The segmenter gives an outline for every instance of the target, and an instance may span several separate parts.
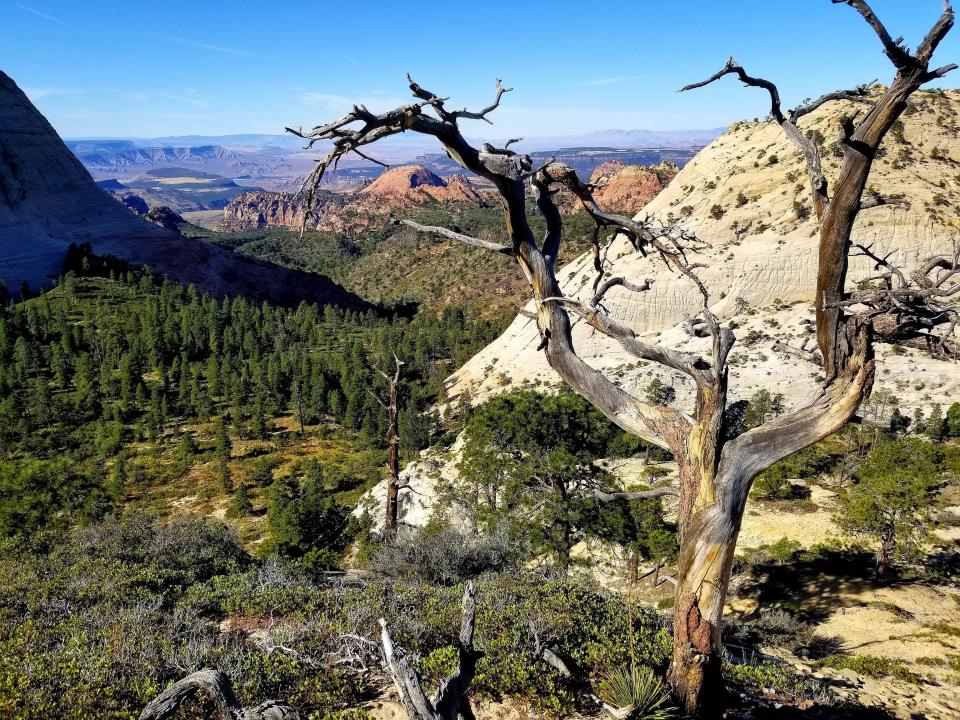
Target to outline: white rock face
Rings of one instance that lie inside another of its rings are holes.
[[[813,347],[813,289],[815,284],[817,241],[813,220],[798,220],[795,201],[810,207],[804,161],[776,124],[739,122],[695,157],[641,213],[665,219],[682,218],[683,227],[714,246],[702,259],[710,265],[699,273],[713,294],[713,311],[723,319],[735,321],[738,340],[731,357],[730,399],[746,399],[761,388],[784,395],[788,407],[809,401],[818,389],[820,367],[791,353],[773,350],[775,339],[785,339],[792,348]],[[960,90],[919,93],[914,114],[904,117],[903,140],[888,136],[885,155],[877,160],[869,187],[886,196],[902,195],[908,205],[864,210],[855,229],[855,243],[871,244],[880,255],[893,250],[895,261],[909,269],[930,255],[950,252],[960,237],[960,161]],[[611,274],[633,279],[654,278],[653,290],[638,295],[614,288],[606,304],[612,315],[649,337],[683,350],[705,352],[708,340],[690,337],[679,324],[687,313],[695,314],[702,300],[689,281],[666,270],[659,261],[643,258],[623,239],[617,239],[610,248]],[[450,404],[476,403],[520,385],[542,383],[549,387],[561,382],[537,349],[539,339],[534,321],[519,315],[503,335],[464,365],[449,381]],[[905,416],[915,408],[960,400],[960,366],[910,349],[898,354],[883,344],[877,348],[878,368],[874,389],[892,392]],[[625,354],[619,346],[580,322],[574,328],[575,347],[583,358],[639,394],[654,376],[675,385],[678,406],[692,411],[693,385],[685,378]],[[457,446],[444,456],[426,454],[403,472],[414,491],[403,491],[407,523],[421,526],[431,517],[437,478],[456,478]],[[816,129],[825,137],[824,164],[828,180],[836,177],[840,162],[828,148],[849,105],[835,102],[804,120],[801,130]],[[592,257],[585,254],[557,273],[565,294],[588,298],[593,280]],[[373,516],[382,525],[385,485],[372,490]],[[872,275],[869,261],[853,259],[849,276],[854,280]],[[636,479],[615,467],[611,470],[629,487]],[[952,161],[930,158],[935,147]],[[907,150],[914,159],[895,162]],[[740,298],[748,304],[738,313]]]
[[[422,452],[420,459],[409,463],[400,473],[401,483],[411,486],[399,493],[399,520],[402,525],[421,527],[427,524],[435,507],[439,484],[458,478],[457,468],[463,444],[462,434],[446,453],[435,453],[429,449]],[[387,481],[383,480],[367,492],[352,514],[358,518],[368,511],[374,528],[379,531],[384,527]],[[452,522],[463,524],[466,520],[451,513],[448,519]]]
[[[710,264],[698,273],[712,292],[712,308],[723,319],[736,319],[740,341],[753,329],[769,336],[748,348],[739,343],[733,352],[741,357],[732,373],[731,398],[746,398],[761,386],[783,394],[794,404],[813,393],[815,366],[792,355],[772,352],[773,339],[785,333],[799,346],[808,329],[798,322],[812,313],[818,239],[813,219],[801,219],[810,202],[803,158],[775,123],[738,123],[698,154],[641,213],[667,221],[675,219],[713,247],[696,260]],[[893,250],[892,260],[909,269],[930,255],[950,252],[960,237],[960,128],[960,91],[918,93],[912,113],[904,117],[902,133],[891,133],[875,166],[868,186],[886,196],[901,196],[905,205],[876,207],[862,212],[854,232],[854,242],[872,245],[880,256]],[[690,281],[665,269],[657,259],[642,257],[621,237],[609,248],[610,274],[634,279],[655,278],[652,290],[639,295],[614,288],[606,304],[612,315],[645,335],[684,349],[703,347],[703,340],[690,340],[677,324],[688,314],[695,314],[701,299]],[[534,321],[519,315],[503,335],[454,374],[449,387],[452,402],[467,398],[472,404],[524,382],[559,382],[542,355]],[[881,347],[877,387],[896,390],[905,413],[918,403],[944,402],[957,396],[959,367],[915,353],[896,357]],[[639,365],[616,345],[581,322],[575,326],[574,340],[580,355],[596,368],[614,373],[627,385],[644,385],[655,375],[666,376],[651,365]],[[824,139],[824,169],[829,180],[837,176],[840,160],[831,152],[841,116],[852,111],[848,103],[830,103],[802,121],[801,131],[818,131]],[[588,298],[593,281],[592,258],[585,254],[557,273],[565,294]],[[854,257],[849,274],[852,283],[873,274],[870,261]],[[736,314],[739,300],[746,301],[749,314]],[[686,381],[677,379],[678,391]]]
[[[173,234],[138,219],[122,205],[96,186],[88,172],[65,146],[52,127],[8,76],[0,71],[0,276],[13,294],[19,291],[21,282],[26,282],[35,290],[47,284],[61,272],[65,253],[69,243],[97,242],[111,247],[126,242],[133,244],[166,239]]]

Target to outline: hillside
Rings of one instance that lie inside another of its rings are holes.
[[[14,294],[26,283],[33,291],[49,286],[62,271],[69,244],[91,244],[97,255],[112,255],[129,263],[148,266],[178,282],[191,283],[216,295],[245,295],[255,300],[268,299],[281,304],[296,304],[305,299],[323,303],[335,303],[359,309],[369,305],[324,277],[288,269],[231,253],[139,219],[111,195],[97,187],[89,173],[67,148],[56,132],[10,77],[0,72],[0,278]]]
[[[436,311],[449,304],[478,311],[489,317],[514,312],[526,300],[526,283],[508,258],[420,235],[405,227],[392,225],[393,218],[409,217],[423,224],[446,226],[493,240],[502,235],[503,212],[489,190],[479,188],[464,175],[454,174],[441,178],[422,166],[405,166],[387,170],[374,181],[354,192],[317,191],[316,217],[307,224],[313,228],[299,236],[305,205],[294,194],[257,192],[240,195],[223,211],[222,232],[205,234],[209,239],[246,254],[293,267],[325,274],[359,295],[379,303],[414,302]],[[596,167],[590,178],[600,196],[622,212],[634,213],[659,192],[678,171],[672,163],[649,166],[609,162]],[[570,195],[558,199],[567,216],[567,239],[561,259],[569,262],[589,246],[592,223]],[[529,215],[538,229],[542,221],[531,201]]]
[[[741,121],[699,153],[642,212],[667,221],[674,221],[713,245],[701,259],[710,266],[699,273],[712,292],[712,308],[719,317],[739,324],[730,386],[734,398],[748,398],[758,387],[776,387],[792,404],[801,401],[815,386],[805,379],[818,368],[788,352],[772,349],[777,326],[795,329],[789,343],[798,348],[806,339],[816,256],[816,244],[802,157],[774,123]],[[871,177],[870,189],[900,199],[902,204],[876,207],[861,214],[854,233],[855,241],[874,245],[875,253],[893,252],[892,259],[909,269],[931,254],[949,252],[960,237],[958,174],[960,170],[960,90],[919,92],[899,128],[888,137]],[[693,285],[665,270],[657,261],[639,256],[623,238],[614,241],[609,252],[611,274],[655,279],[652,289],[641,296],[612,291],[605,302],[612,314],[635,329],[683,348],[700,348],[705,341],[689,337],[680,325],[686,313],[695,313],[700,300]],[[454,375],[450,390],[451,399],[466,393],[474,402],[527,381],[556,382],[537,346],[540,342],[532,321],[519,316],[502,336]],[[921,403],[942,402],[960,392],[960,378],[954,367],[911,350],[898,355],[881,346],[877,389],[895,392],[906,412]],[[574,335],[580,354],[597,367],[617,370],[623,382],[643,386],[651,379],[649,368],[638,366],[615,345],[580,325]],[[847,104],[834,101],[805,118],[801,128],[823,138],[826,175],[835,176],[840,163],[831,143],[840,117],[853,109]],[[593,277],[591,256],[587,253],[557,272],[565,293],[584,297]],[[851,278],[869,277],[871,267],[862,257],[851,260]],[[677,379],[676,386],[682,403],[690,399],[690,388]]]
[[[484,207],[490,203],[465,176],[458,174],[441,178],[422,166],[411,165],[391,168],[357,191],[344,193],[321,191],[315,196],[307,226],[315,230],[345,234],[357,234],[384,225],[391,214],[426,205],[438,205],[450,208],[459,206]],[[300,229],[307,209],[304,199],[293,193],[249,192],[241,195],[225,207],[222,228],[230,230],[256,229],[275,226]]]

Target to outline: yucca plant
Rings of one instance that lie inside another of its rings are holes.
[[[674,715],[675,709],[669,691],[651,669],[631,663],[607,674],[598,684],[598,695],[615,717],[633,720],[666,720]]]

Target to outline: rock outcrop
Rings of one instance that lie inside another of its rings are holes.
[[[802,402],[815,388],[816,367],[793,352],[775,349],[774,338],[784,334],[792,345],[802,346],[811,316],[818,240],[814,223],[809,217],[809,199],[803,158],[775,123],[740,121],[701,152],[641,212],[668,221],[675,221],[713,246],[696,260],[710,265],[699,273],[712,292],[712,308],[720,318],[739,324],[730,383],[732,398],[746,398],[761,386],[784,393],[789,403]],[[901,125],[888,137],[871,175],[870,188],[901,203],[862,211],[854,231],[854,242],[873,244],[875,252],[911,269],[929,255],[948,253],[960,239],[960,186],[953,181],[960,161],[960,90],[918,92]],[[705,340],[688,336],[681,326],[686,314],[695,315],[701,299],[691,282],[666,270],[655,258],[643,258],[623,239],[615,239],[609,251],[610,273],[631,278],[654,278],[652,289],[639,295],[614,288],[604,301],[611,314],[646,336],[690,350],[703,348]],[[558,379],[545,362],[534,322],[520,315],[501,337],[473,358],[453,376],[448,394],[454,400],[468,396],[474,403],[525,381],[553,383]],[[960,396],[960,376],[955,367],[913,351],[897,356],[881,345],[877,387],[896,393],[903,411]],[[626,355],[618,346],[580,322],[575,326],[574,341],[582,357],[595,366],[616,373],[627,386],[645,385],[659,371]],[[829,180],[836,177],[840,161],[830,139],[837,137],[840,117],[854,109],[850,104],[831,102],[804,119],[802,129],[823,139],[824,168]],[[565,294],[588,298],[594,275],[589,253],[557,272]],[[853,257],[850,274],[853,281],[873,275],[870,262]],[[682,379],[675,380],[681,402],[691,397]]]
[[[651,201],[669,184],[679,171],[678,167],[669,161],[650,166],[630,165],[618,162],[609,162],[598,166],[592,174],[589,182],[595,187],[594,196],[598,203],[605,209],[630,216],[637,214],[645,205]]]
[[[11,78],[0,72],[0,279],[15,293],[25,282],[33,290],[50,285],[61,272],[68,245],[89,243],[95,253],[113,255],[134,264],[146,265],[178,282],[194,283],[201,289],[216,295],[242,295],[294,306],[301,300],[363,308],[369,305],[323,276],[296,271],[248,258],[198,240],[187,239],[172,230],[142,219],[107,192],[97,187],[91,176]],[[168,225],[170,218],[158,215],[154,220]]]
[[[478,190],[465,175],[456,174],[441,178],[422,166],[402,166],[387,170],[372,182],[354,192],[341,193],[319,190],[316,194],[307,227],[328,232],[359,232],[382,224],[391,214],[427,204],[438,204],[448,208],[460,205],[483,206],[489,202],[485,194]],[[297,228],[301,226],[306,209],[304,200],[294,193],[250,192],[236,197],[224,210],[223,229],[237,230],[275,226]]]

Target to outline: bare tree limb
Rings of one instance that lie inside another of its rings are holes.
[[[228,677],[219,671],[207,669],[198,671],[174,683],[146,706],[139,716],[139,720],[164,720],[171,717],[183,703],[199,692],[205,694],[214,705],[214,715],[210,720],[299,720],[299,714],[293,708],[273,701],[269,701],[253,708],[241,708],[238,704]]]
[[[499,245],[492,242],[470,236],[439,226],[427,226],[408,219],[399,219],[392,221],[397,225],[402,224],[412,228],[420,233],[435,235],[447,239],[507,255],[513,255],[513,246]]]
[[[486,116],[498,108],[503,94],[510,92],[514,89],[503,87],[501,79],[497,77],[496,82],[496,93],[494,101],[489,105],[483,109],[477,112],[472,112],[466,109],[452,113],[452,116],[456,119],[474,119],[483,120],[491,124],[492,123]]]
[[[675,497],[679,497],[679,489],[669,485],[642,491],[620,492],[607,493],[599,490],[595,492],[595,497],[602,502],[611,502],[617,500],[624,500],[628,501],[650,499],[668,496]]]

